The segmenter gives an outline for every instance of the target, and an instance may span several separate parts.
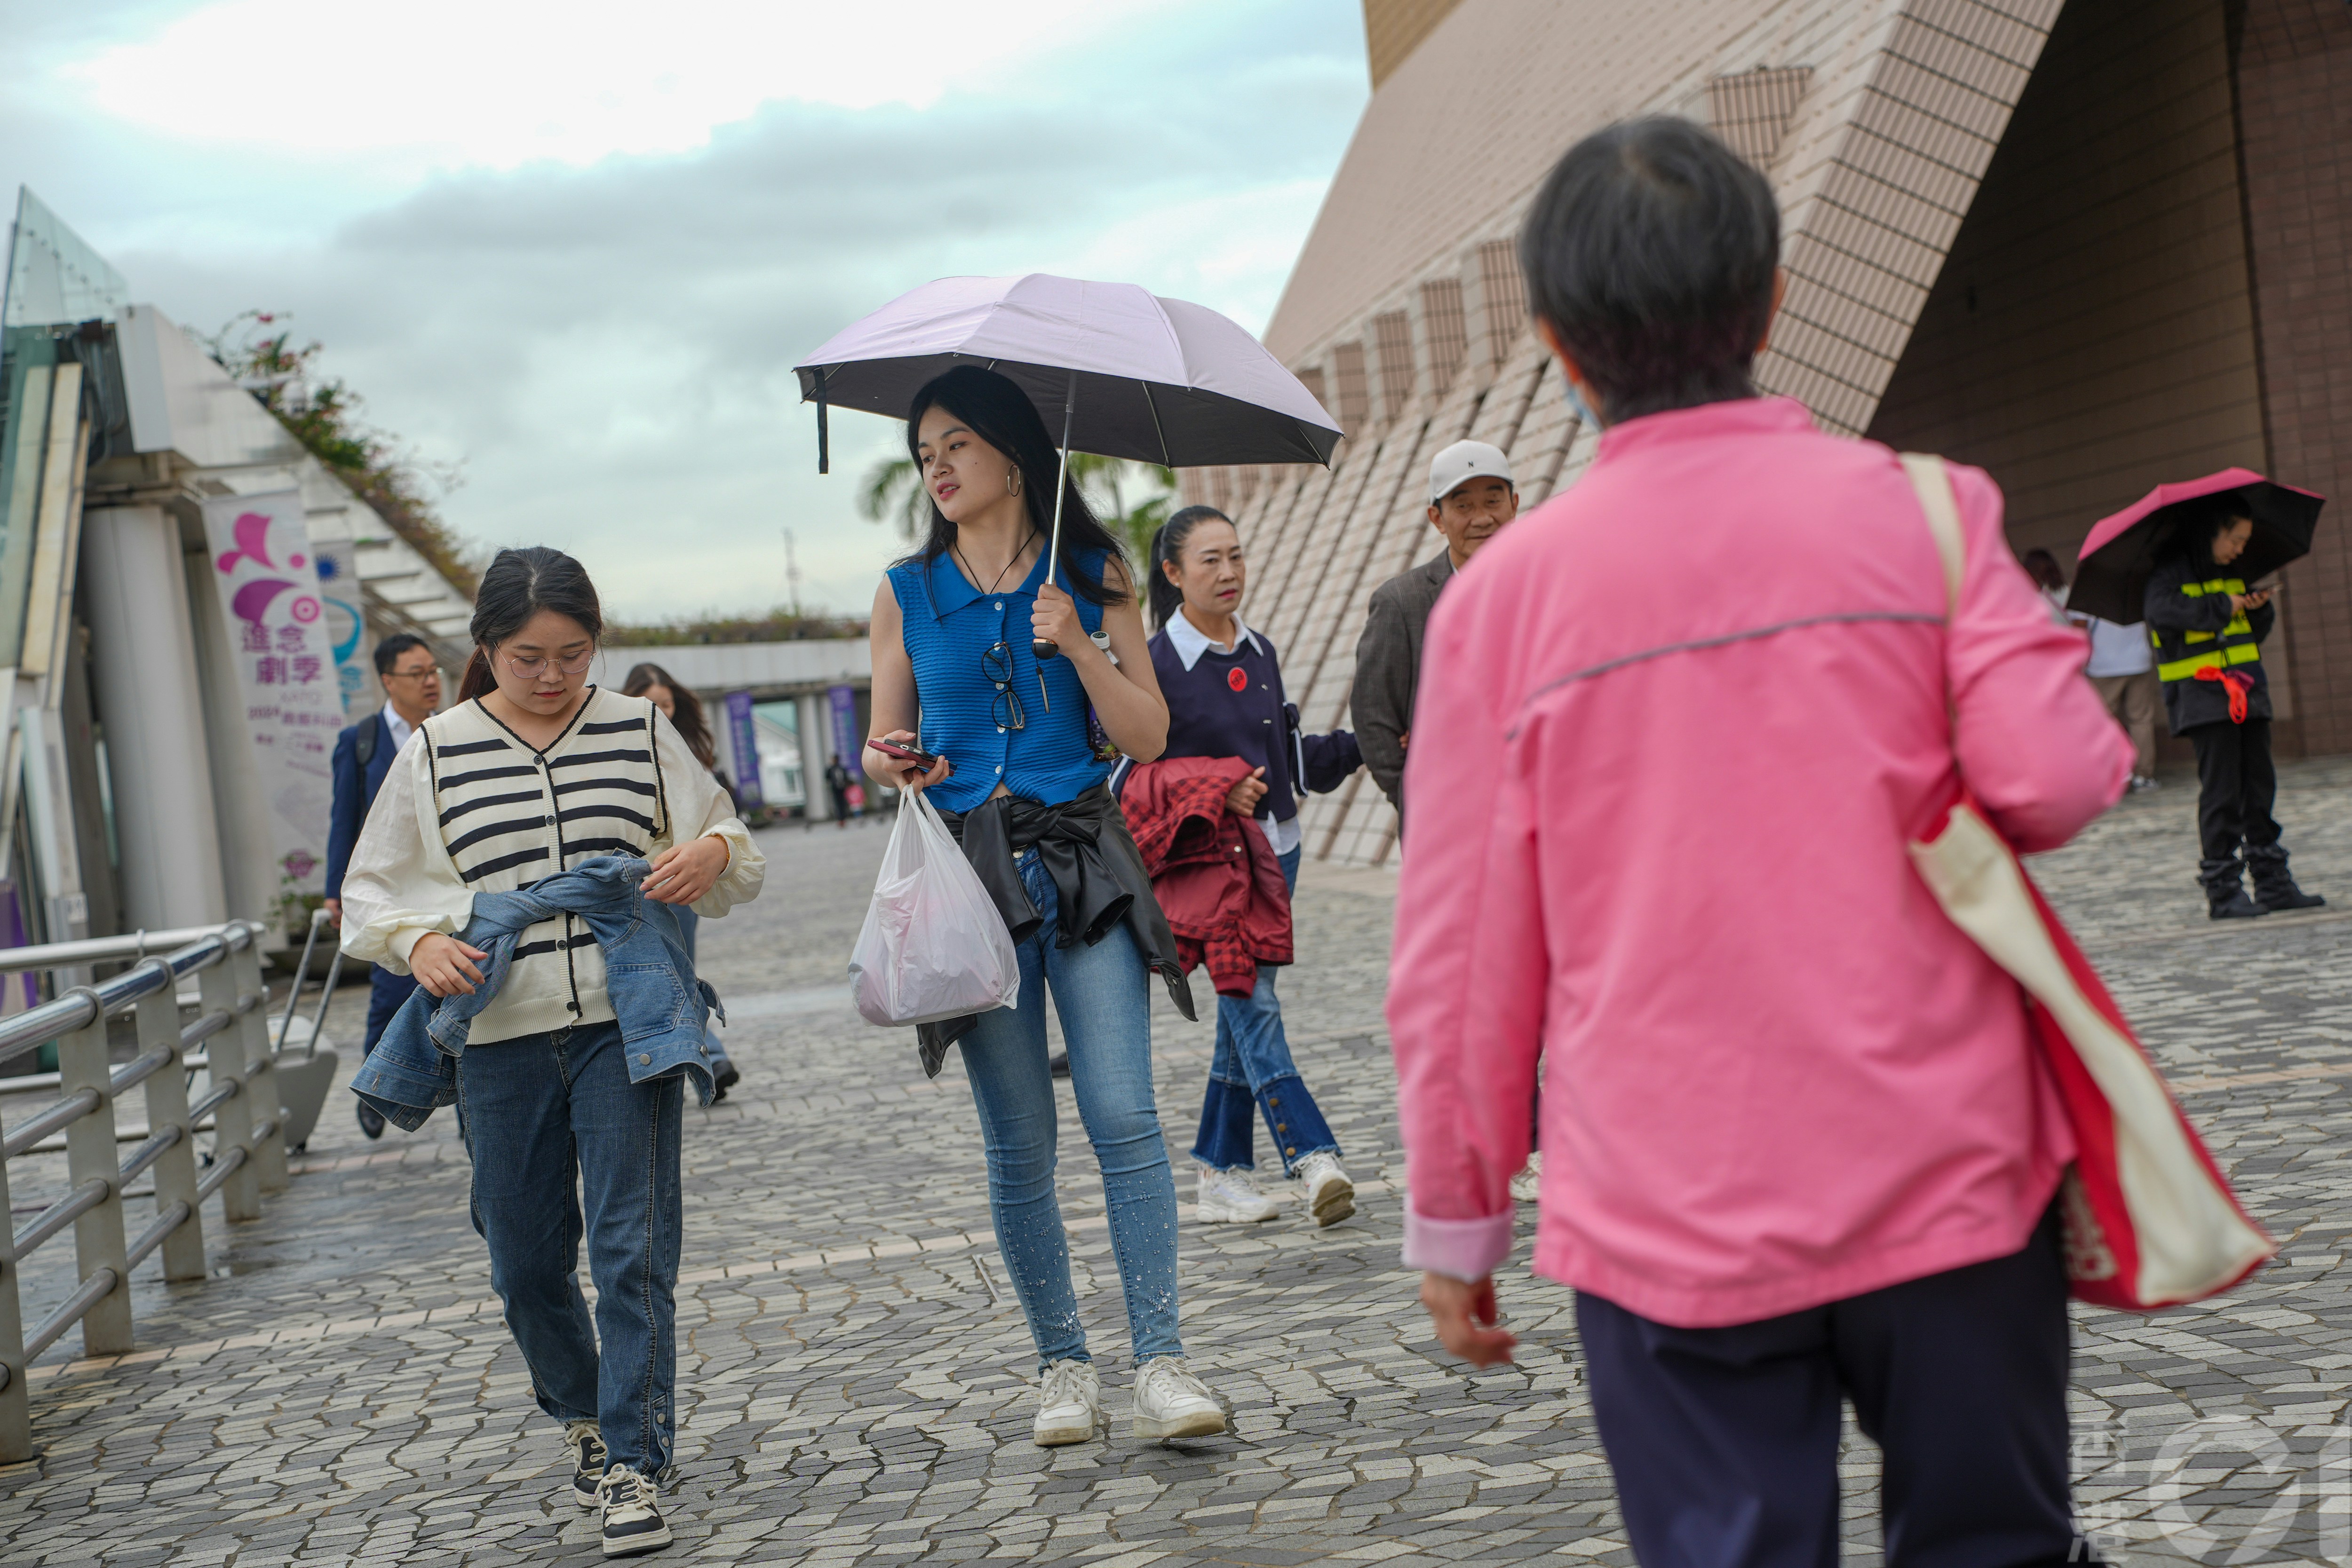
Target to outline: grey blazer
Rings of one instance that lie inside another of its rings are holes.
[[[1352,723],[1366,766],[1402,818],[1402,783],[1406,735],[1412,727],[1420,660],[1427,621],[1442,590],[1454,574],[1448,550],[1442,549],[1434,558],[1388,580],[1372,594],[1366,626],[1360,639],[1350,707]]]

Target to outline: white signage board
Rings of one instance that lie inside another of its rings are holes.
[[[331,802],[331,750],[344,719],[335,650],[299,490],[208,498],[203,506],[215,590],[218,593],[254,751],[263,806],[283,894],[315,894],[323,888],[323,864]]]

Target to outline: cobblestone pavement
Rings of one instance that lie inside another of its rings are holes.
[[[1299,895],[1300,965],[1283,979],[1297,1053],[1361,1183],[1358,1218],[1317,1231],[1291,1199],[1276,1223],[1184,1228],[1182,1325],[1189,1348],[1235,1410],[1234,1437],[1164,1448],[1126,1437],[1125,1324],[1093,1166],[1065,1095],[1062,1192],[1088,1330],[1116,1421],[1108,1440],[1050,1451],[1028,1444],[1030,1351],[989,1232],[976,1120],[957,1063],[927,1083],[907,1034],[869,1030],[848,1009],[840,972],[885,835],[874,828],[770,831],[770,889],[760,904],[704,928],[705,967],[731,1000],[741,1089],[688,1121],[678,1478],[669,1502],[681,1541],[663,1561],[713,1563],[1036,1559],[1110,1567],[1560,1559],[1628,1563],[1582,1386],[1568,1292],[1510,1265],[1501,1295],[1524,1347],[1518,1366],[1472,1375],[1439,1354],[1397,1260],[1401,1176],[1381,1007],[1394,879],[1383,872],[1309,873]],[[39,1458],[0,1470],[0,1559],[15,1563],[559,1563],[597,1560],[593,1531],[564,1498],[557,1431],[535,1412],[466,1217],[467,1165],[449,1118],[368,1145],[338,1094],[285,1197],[253,1225],[209,1224],[218,1268],[204,1285],[137,1284],[141,1353],[111,1362],[47,1357],[32,1384]],[[2081,1505],[2103,1545],[2126,1561],[2258,1561],[2351,1556],[2352,1453],[2342,1427],[2352,1359],[2346,1092],[2352,1069],[2352,761],[2289,768],[2280,810],[2306,883],[2339,897],[2329,912],[2214,929],[2198,904],[2188,785],[2134,799],[2036,869],[2161,1057],[2252,1208],[2284,1243],[2283,1262],[2221,1302],[2145,1319],[2079,1311],[2075,1387]],[[1213,1035],[1159,1004],[1159,1100],[1181,1172]],[[1857,1437],[1848,1449],[1852,1552],[1874,1557],[1874,1452]],[[28,1318],[65,1288],[37,1273]],[[17,1205],[41,1202],[38,1168],[18,1179]]]

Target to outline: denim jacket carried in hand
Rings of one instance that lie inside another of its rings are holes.
[[[419,988],[399,1009],[353,1079],[352,1090],[397,1126],[415,1131],[438,1107],[456,1103],[457,1067],[474,1019],[496,997],[512,963],[517,938],[530,925],[567,912],[583,919],[604,953],[609,998],[623,1036],[632,1083],[684,1071],[706,1105],[714,1092],[706,1028],[709,1013],[726,1017],[711,987],[698,978],[673,906],[644,898],[640,887],[650,863],[635,856],[600,855],[512,892],[477,894],[461,941],[489,955],[476,991],[439,998]]]

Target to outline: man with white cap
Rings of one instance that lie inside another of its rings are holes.
[[[1517,515],[1517,497],[1507,459],[1502,450],[1486,443],[1463,439],[1435,455],[1430,468],[1427,518],[1446,542],[1444,551],[1381,585],[1371,598],[1367,623],[1360,640],[1351,704],[1352,721],[1365,763],[1402,821],[1402,779],[1412,717],[1424,628],[1441,591],[1486,541]]]

